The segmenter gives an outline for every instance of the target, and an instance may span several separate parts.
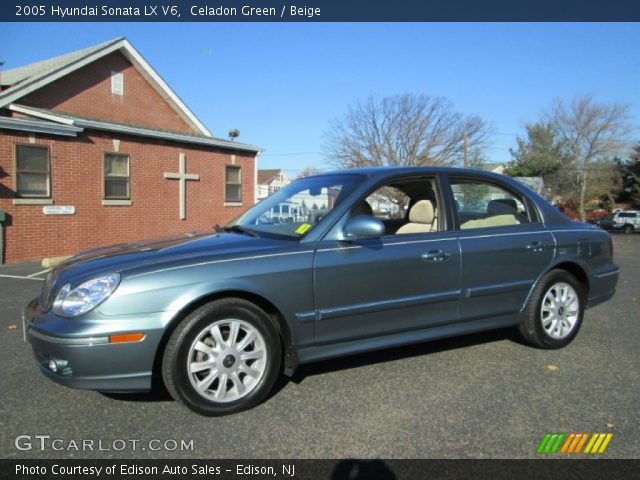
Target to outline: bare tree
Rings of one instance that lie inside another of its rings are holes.
[[[461,163],[464,150],[464,138],[466,132],[468,149],[481,147],[486,138],[486,125],[484,120],[474,115],[466,117],[454,110],[451,102],[444,98],[424,95],[405,94],[379,99],[372,97],[349,107],[345,116],[332,121],[325,135],[327,156],[331,163],[340,168],[372,166],[396,166],[429,165],[449,166]]]
[[[318,174],[323,172],[324,170],[315,166],[308,166],[303,169],[295,178],[297,179],[306,177]]]
[[[604,173],[598,162],[610,159],[630,146],[630,136],[634,130],[630,123],[629,106],[624,104],[602,104],[595,101],[592,96],[575,97],[569,102],[556,101],[545,115],[550,125],[566,150],[566,157],[569,164],[562,167],[567,173],[567,179],[577,191],[579,213],[582,221],[586,219],[585,205],[590,182],[600,182],[599,173]]]

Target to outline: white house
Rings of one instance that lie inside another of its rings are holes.
[[[263,169],[259,171],[258,169],[256,191],[256,200],[260,201],[287,185],[291,182],[284,170],[278,169]]]

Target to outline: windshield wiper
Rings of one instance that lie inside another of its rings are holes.
[[[228,226],[222,227],[223,231],[227,232],[231,232],[240,233],[252,236],[253,237],[259,237],[258,233],[252,230],[246,228],[239,225],[231,225],[233,226]]]

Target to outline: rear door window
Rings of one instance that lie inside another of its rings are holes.
[[[496,184],[474,179],[452,179],[450,183],[454,198],[454,204],[461,230],[527,224],[531,223],[532,216],[527,210],[526,203],[523,198]]]

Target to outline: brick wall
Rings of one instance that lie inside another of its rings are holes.
[[[120,52],[115,52],[18,100],[18,104],[50,109],[90,117],[184,132],[194,133],[194,131],[162,97],[129,61]],[[111,94],[111,72],[121,72],[124,78],[124,95]]]
[[[249,153],[236,152],[236,164],[242,167],[243,207],[224,207],[225,165],[231,164],[231,152],[201,147],[86,131],[78,139],[36,135],[35,144],[49,146],[51,163],[52,197],[55,205],[75,205],[76,215],[43,215],[43,205],[13,205],[14,174],[13,176],[15,143],[29,143],[29,136],[0,130],[0,207],[9,213],[9,221],[5,228],[5,262],[12,262],[71,254],[89,248],[169,234],[200,230],[211,230],[215,223],[223,224],[252,205],[254,197],[254,156]],[[131,190],[132,206],[102,206],[103,194],[103,156],[105,152],[114,152],[113,138],[120,139],[119,152],[130,155]],[[200,181],[187,181],[186,220],[179,220],[179,180],[164,179],[164,172],[178,172],[180,152],[186,155],[187,173],[200,174]]]

